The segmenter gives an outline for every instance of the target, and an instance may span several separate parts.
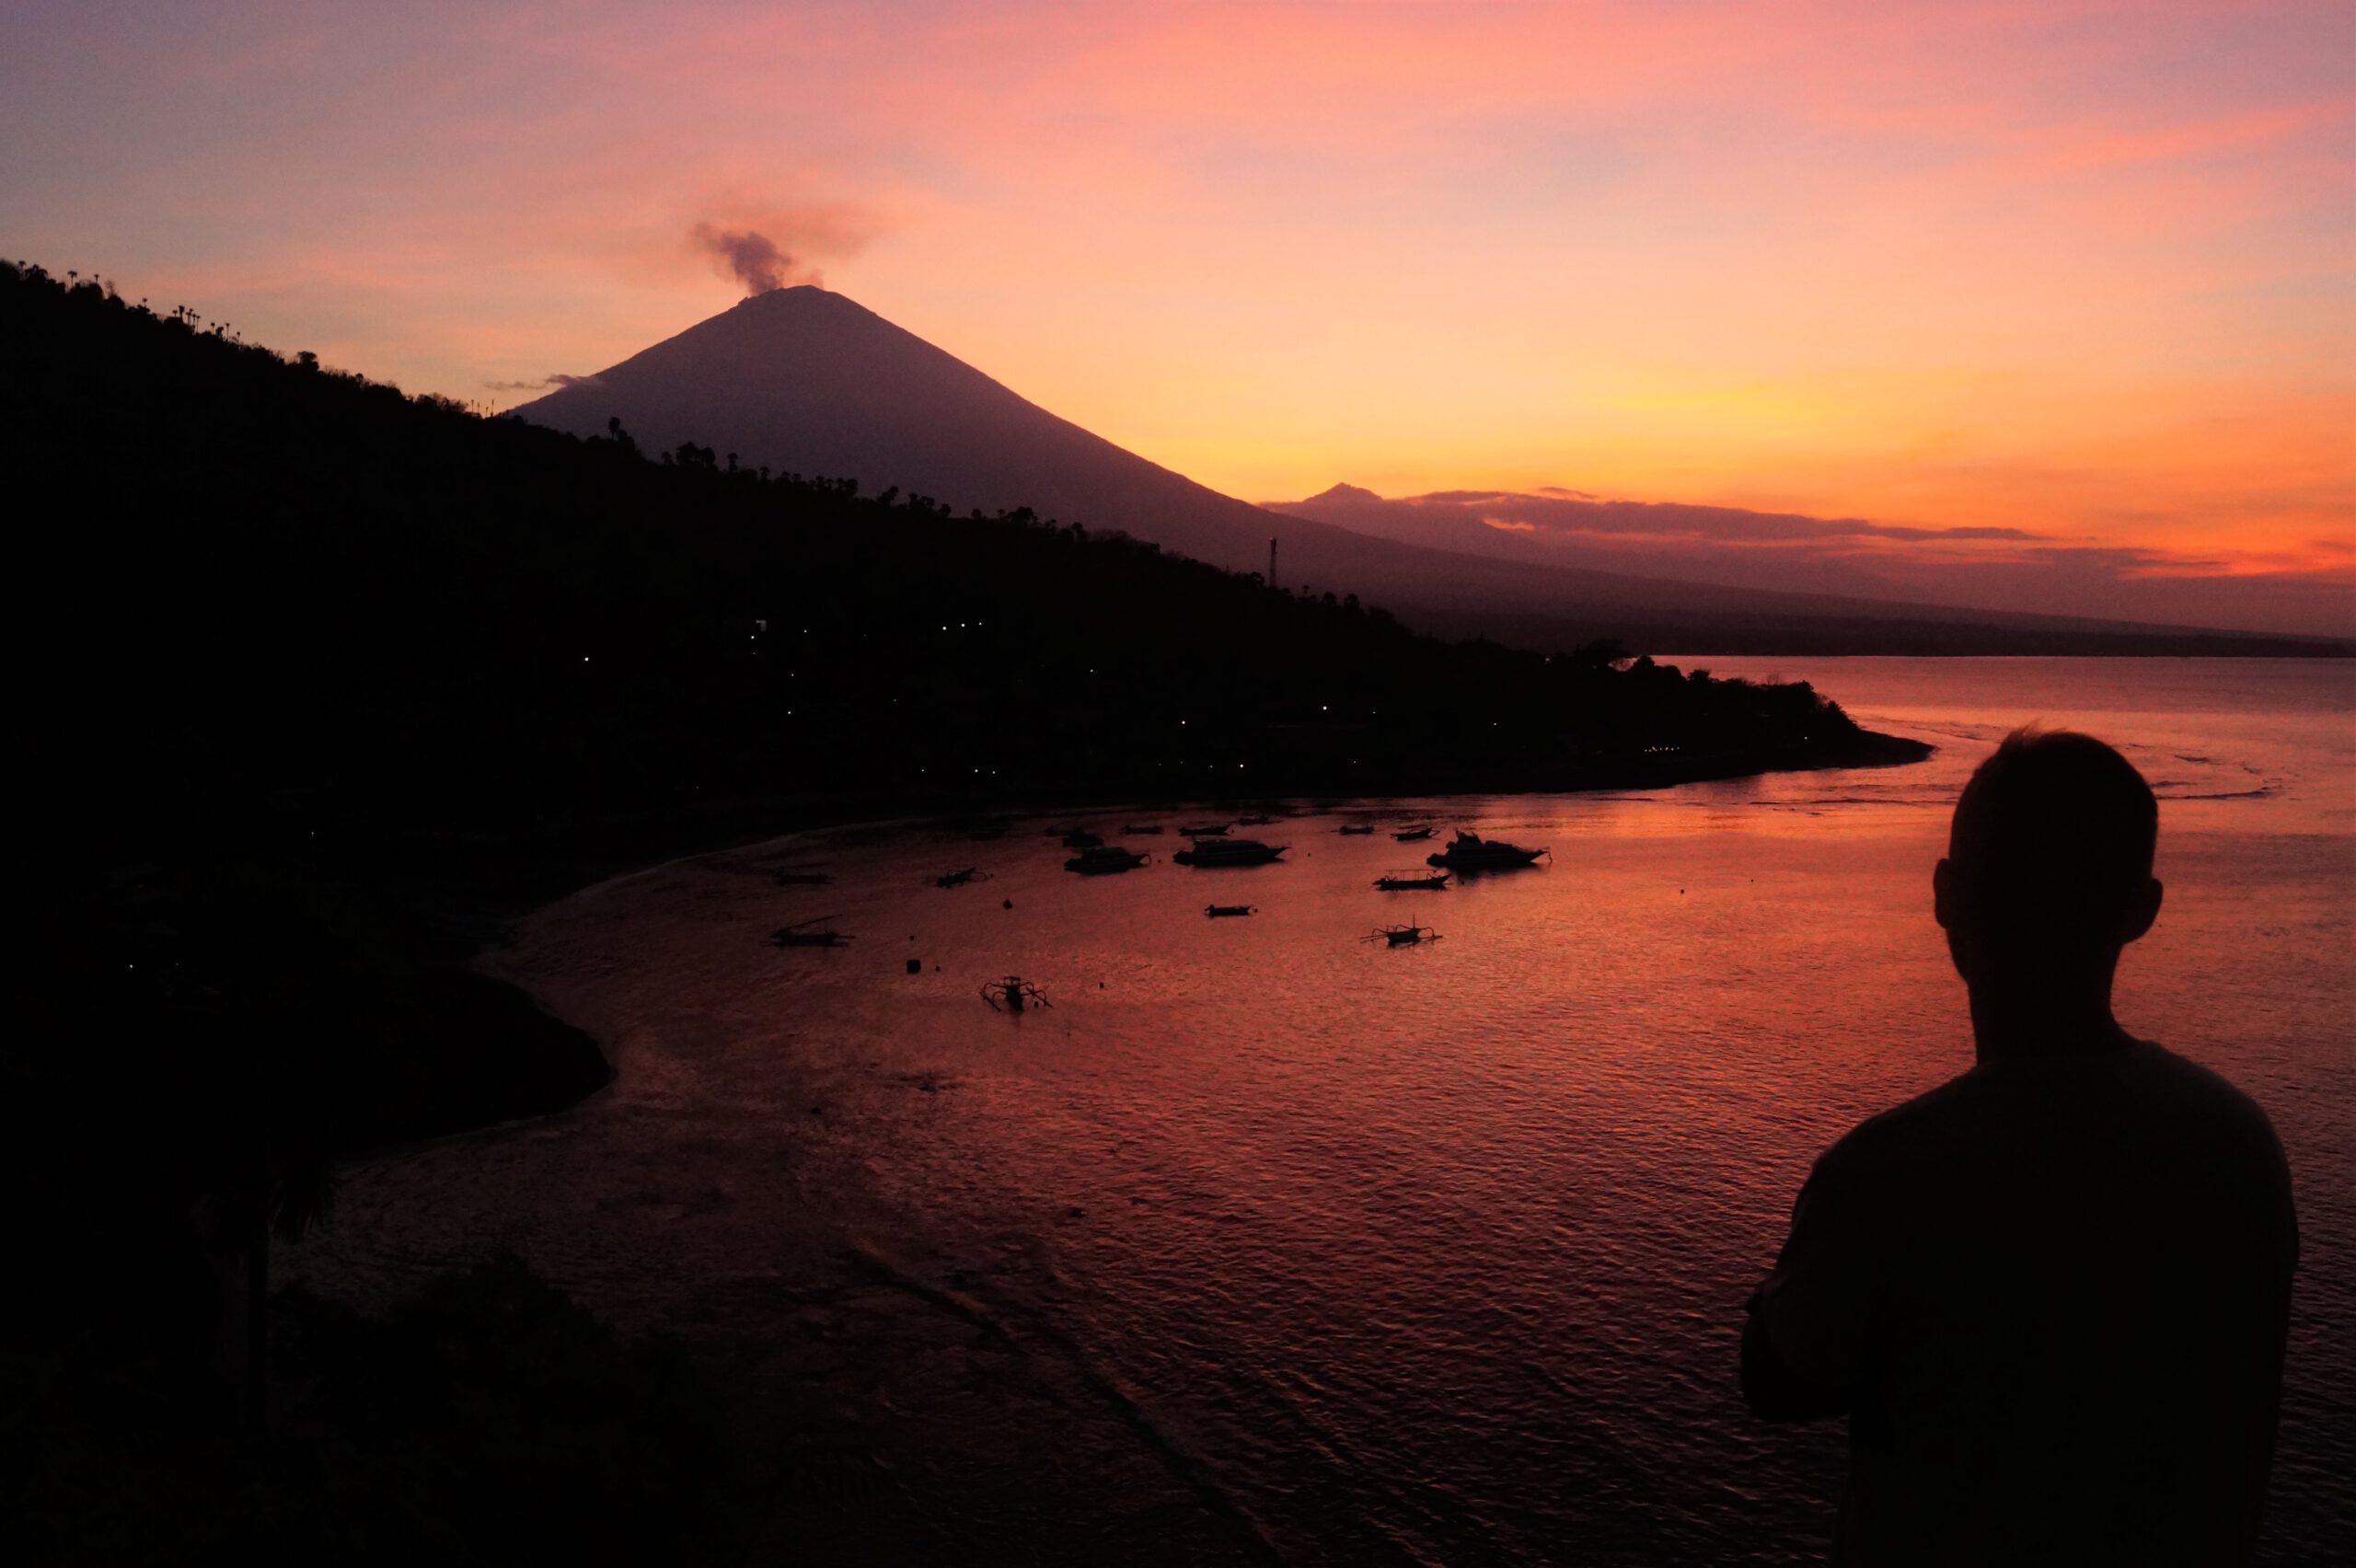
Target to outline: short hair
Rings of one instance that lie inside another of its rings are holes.
[[[2009,946],[2041,949],[2053,956],[2115,944],[2120,921],[2151,878],[2157,828],[2156,798],[2140,772],[2117,750],[2092,736],[2070,731],[2041,732],[2031,726],[2013,732],[1976,770],[1958,801],[1951,827],[1949,857],[1978,924]]]

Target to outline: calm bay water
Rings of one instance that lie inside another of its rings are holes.
[[[393,1155],[352,1174],[335,1224],[291,1263],[327,1292],[374,1300],[502,1246],[623,1324],[673,1329],[791,1430],[872,1450],[901,1499],[877,1513],[879,1553],[930,1531],[980,1557],[1068,1562],[1796,1563],[1822,1554],[1842,1470],[1838,1426],[1767,1429],[1743,1412],[1733,1377],[1741,1302],[1780,1242],[1790,1200],[1816,1151],[1856,1120],[1969,1066],[1963,998],[1929,913],[1929,876],[1959,783],[2009,726],[2033,719],[2087,729],[2122,746],[2162,794],[2163,917],[2122,965],[2119,1012],[2129,1027],[2221,1069],[2269,1109],[2290,1148],[2305,1239],[2267,1560],[2348,1561],[2356,1529],[2356,664],[2247,661],[1707,661],[1717,673],[1810,678],[1865,722],[1942,748],[1920,767],[1775,777],[1627,795],[1300,804],[1255,835],[1293,847],[1276,867],[1202,872],[1166,863],[1174,835],[1126,839],[1157,861],[1126,877],[1079,879],[1036,822],[984,843],[923,826],[826,833],[680,863],[591,889],[532,916],[490,964],[609,1044],[621,1074],[610,1094],[565,1116]],[[1552,847],[1552,864],[1429,894],[1377,894],[1373,876],[1422,859],[1390,830],[1425,821]],[[859,940],[842,951],[775,951],[772,927],[830,913]],[[1054,1004],[1019,1018],[990,1011],[978,987],[1012,972]],[[1406,918],[1437,928],[1437,943],[1398,951],[1360,938]],[[832,886],[778,887],[776,867],[824,861]],[[1198,811],[1088,818],[1109,839],[1123,822],[1194,822]],[[991,880],[943,892],[930,879],[972,864]],[[1251,918],[1207,920],[1210,901],[1256,905]],[[844,1541],[864,1528],[855,1496],[840,1504]]]

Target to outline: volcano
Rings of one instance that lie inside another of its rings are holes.
[[[2088,652],[2251,651],[2177,628],[2157,628],[1675,581],[1480,555],[1374,536],[1325,521],[1268,510],[1211,490],[1036,406],[978,370],[834,291],[801,285],[761,293],[621,362],[511,411],[525,420],[586,436],[604,434],[614,418],[650,453],[693,442],[755,467],[848,480],[987,513],[1029,507],[1045,519],[1120,532],[1231,571],[1265,571],[1275,540],[1280,586],[1357,596],[1418,629],[1554,651],[1596,639],[1696,652]],[[1375,498],[1343,487],[1340,499]]]

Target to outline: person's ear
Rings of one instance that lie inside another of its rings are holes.
[[[2119,939],[2122,945],[2133,942],[2147,933],[2154,923],[2163,901],[2164,885],[2156,878],[2148,880],[2130,904],[2122,918]]]
[[[1937,923],[1943,929],[1954,930],[1956,926],[1954,874],[1949,859],[1942,858],[1935,865],[1934,874],[1934,913]]]

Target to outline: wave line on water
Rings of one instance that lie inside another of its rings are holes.
[[[1261,1519],[1219,1481],[1210,1466],[1162,1422],[1122,1380],[1100,1366],[1076,1340],[1043,1320],[1030,1324],[1031,1332],[1053,1349],[1083,1387],[1100,1398],[1142,1441],[1163,1468],[1220,1517],[1240,1528],[1262,1562],[1281,1562],[1285,1557]],[[923,1280],[869,1244],[854,1240],[844,1248],[845,1256],[879,1282],[905,1291],[977,1327],[1027,1358],[1036,1355],[1034,1346],[984,1304],[962,1293]]]

